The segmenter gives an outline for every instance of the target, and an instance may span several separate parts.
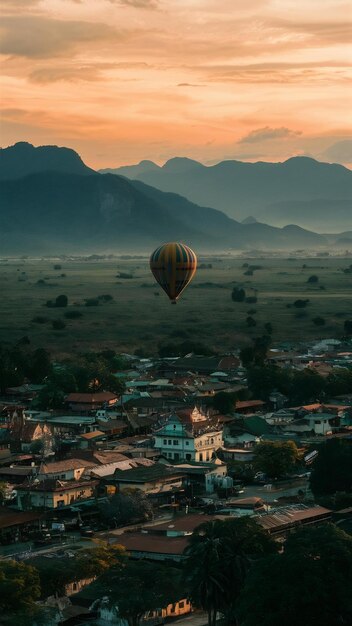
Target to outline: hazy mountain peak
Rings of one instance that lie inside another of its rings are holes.
[[[52,145],[40,146],[36,147],[27,142],[19,142],[11,146],[0,149],[0,177],[3,179],[16,179],[30,174],[47,171],[56,171],[79,174],[92,174],[96,172],[85,165],[78,153],[69,148]]]
[[[165,171],[171,171],[175,173],[179,173],[184,171],[188,171],[194,169],[202,168],[206,167],[199,162],[195,160],[185,157],[173,157],[166,162],[161,169]]]
[[[257,223],[257,219],[256,218],[252,216],[249,216],[244,219],[243,219],[241,223],[247,225],[245,224],[250,224]]]

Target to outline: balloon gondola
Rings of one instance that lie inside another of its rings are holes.
[[[196,271],[197,265],[197,259],[196,255],[189,247],[184,244],[176,242],[171,242],[160,246],[153,252],[150,258],[150,268],[156,280],[166,293],[173,304],[175,304],[181,294],[191,281]]]

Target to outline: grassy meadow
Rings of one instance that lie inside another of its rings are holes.
[[[73,352],[107,348],[131,352],[142,347],[147,353],[155,353],[159,343],[179,342],[188,339],[202,342],[221,351],[244,345],[253,337],[264,334],[264,324],[271,322],[273,329],[273,341],[337,337],[342,336],[344,320],[352,318],[352,274],[343,272],[352,262],[352,257],[292,258],[236,258],[232,256],[200,258],[199,265],[212,264],[211,268],[198,269],[197,275],[176,306],[170,304],[166,296],[150,275],[148,258],[129,259],[117,258],[105,260],[64,259],[1,259],[0,264],[1,305],[0,310],[0,341],[17,342],[22,336],[28,336],[33,347],[45,347],[54,354],[67,355]],[[231,293],[234,286],[244,288],[248,297],[258,297],[256,304],[232,302]],[[46,302],[62,294],[68,297],[68,308],[47,308]],[[104,295],[112,296],[112,301],[99,300],[99,306],[87,306],[84,301]],[[296,309],[292,303],[298,299],[310,299],[305,309]],[[62,330],[55,330],[52,325],[53,320],[62,320],[67,325]],[[76,319],[66,319],[65,313],[77,311],[83,315]],[[260,266],[251,276],[243,274],[249,269],[244,264]],[[312,320],[317,316],[325,318],[325,326],[316,326]],[[246,320],[249,315],[256,320],[256,326],[248,328]],[[312,275],[318,276],[318,283],[311,284],[306,281]],[[132,278],[123,278],[118,275],[132,275]]]

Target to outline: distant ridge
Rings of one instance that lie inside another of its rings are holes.
[[[96,174],[96,172],[85,165],[79,155],[73,150],[65,147],[49,146],[43,146],[35,147],[31,144],[26,142],[19,142],[14,145],[9,147],[0,149],[0,177],[2,180],[9,179],[16,179],[27,175],[45,171],[53,171],[71,173],[83,175]]]
[[[127,177],[97,173],[86,166],[77,153],[70,149],[51,146],[34,147],[29,144],[21,143],[1,151],[0,198],[0,247],[2,254],[23,253],[37,254],[60,253],[114,252],[121,250],[139,250],[148,251],[159,243],[174,239],[183,240],[198,250],[271,249],[321,248],[327,245],[327,238],[294,225],[278,228],[251,220],[243,225],[216,209],[197,205],[178,194],[161,191],[138,180],[131,181]],[[167,166],[173,170],[204,169],[199,163],[176,159]],[[149,162],[143,162],[142,167],[151,167]]]
[[[162,167],[148,161],[148,167],[144,168],[130,166],[127,171],[121,168],[109,169],[110,173],[125,175],[132,179],[137,179],[161,190],[179,193],[197,204],[210,206],[222,210],[233,219],[242,220],[251,215],[258,221],[279,226],[294,223],[313,230],[326,231],[349,230],[352,226],[352,172],[341,165],[324,163],[307,157],[293,157],[282,163],[273,163],[261,162],[253,163],[230,160],[223,161],[211,166],[206,166],[191,159],[178,157],[169,160]]]

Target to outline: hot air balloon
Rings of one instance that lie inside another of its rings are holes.
[[[183,291],[191,281],[196,271],[197,263],[197,258],[194,252],[187,246],[181,243],[175,242],[171,242],[160,246],[153,252],[150,258],[150,268],[156,280],[167,294],[173,304],[176,304],[177,300]]]

